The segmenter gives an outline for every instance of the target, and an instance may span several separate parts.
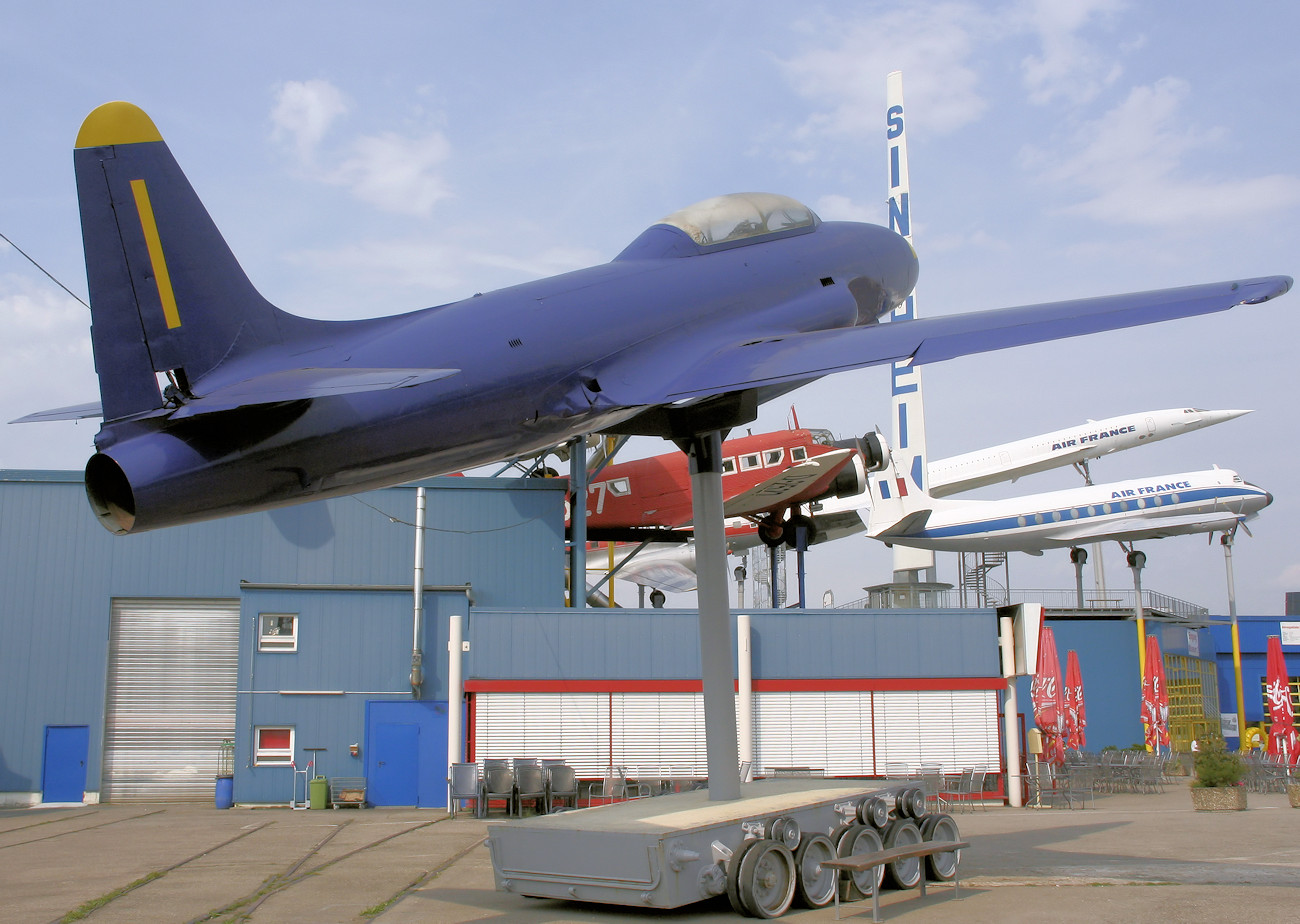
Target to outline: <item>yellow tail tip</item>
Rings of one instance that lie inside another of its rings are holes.
[[[131,103],[117,101],[100,105],[85,118],[77,137],[76,148],[94,147],[161,141],[162,136],[150,118],[143,110]]]

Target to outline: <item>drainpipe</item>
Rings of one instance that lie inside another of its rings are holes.
[[[410,683],[414,697],[419,699],[424,680],[421,643],[423,630],[424,607],[423,602],[424,574],[424,542],[426,503],[426,488],[417,486],[416,499],[415,538],[413,589],[413,637],[411,661]]]

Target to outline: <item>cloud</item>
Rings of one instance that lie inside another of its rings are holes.
[[[1109,60],[1080,33],[1093,22],[1119,10],[1124,5],[1118,0],[1027,0],[1013,14],[1041,43],[1040,53],[1025,56],[1021,62],[1021,69],[1031,102],[1044,105],[1060,98],[1076,104],[1090,101],[1106,86],[1115,82],[1122,72],[1118,63]]]
[[[832,37],[778,62],[788,82],[800,95],[820,105],[794,133],[796,139],[808,143],[822,137],[861,137],[880,133],[884,73],[901,69],[908,76],[905,91],[909,109],[922,114],[925,131],[940,134],[951,132],[981,117],[988,105],[978,91],[978,76],[970,60],[977,45],[989,37],[993,20],[976,6],[959,3],[909,5],[903,9],[846,23],[839,19],[803,25],[806,34]],[[806,148],[795,152],[796,157],[811,157]]]
[[[314,163],[317,149],[328,130],[337,118],[347,113],[349,107],[343,93],[325,80],[285,82],[278,90],[271,116],[274,127],[273,138],[278,141],[288,141],[304,164]]]
[[[451,156],[451,144],[441,132],[433,131],[415,137],[390,131],[351,139],[332,149],[322,143],[339,118],[347,114],[350,108],[343,93],[325,80],[289,81],[280,86],[272,112],[273,138],[293,150],[303,174],[316,181],[347,189],[353,197],[386,212],[428,216],[436,204],[452,194],[441,171]]]
[[[388,131],[380,135],[359,138],[354,142],[351,153],[338,168],[329,174],[330,181],[349,188],[355,197],[385,211],[419,215],[429,215],[435,204],[450,195],[449,187],[438,171],[450,157],[451,145],[441,133],[435,132],[420,138],[407,138]]]
[[[1154,84],[1134,87],[1120,104],[1099,119],[1083,125],[1070,139],[1073,155],[1027,147],[1021,156],[1024,164],[1044,180],[1083,190],[1086,198],[1059,211],[1110,223],[1155,226],[1173,226],[1235,220],[1243,214],[1288,209],[1300,204],[1300,177],[1284,174],[1224,179],[1188,176],[1183,163],[1199,151],[1219,145],[1227,135],[1223,129],[1203,129],[1188,124],[1180,109],[1191,88],[1184,80],[1165,77]]]

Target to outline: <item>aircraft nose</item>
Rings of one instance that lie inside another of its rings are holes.
[[[1271,493],[1266,491],[1264,494],[1265,501],[1263,506],[1269,506],[1273,501],[1273,497]]]

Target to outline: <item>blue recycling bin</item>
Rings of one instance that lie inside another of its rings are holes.
[[[233,803],[233,776],[216,776],[215,799],[215,807],[218,809],[228,809],[232,807]]]

